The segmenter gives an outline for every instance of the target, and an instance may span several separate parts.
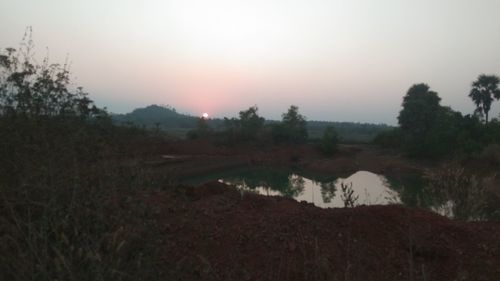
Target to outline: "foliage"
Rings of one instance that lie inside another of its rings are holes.
[[[500,78],[495,75],[489,75],[481,74],[472,84],[472,88],[470,92],[469,96],[473,101],[477,107],[475,112],[481,115],[485,115],[485,122],[488,123],[489,112],[491,108],[491,105],[494,99],[500,99],[500,90],[498,86],[500,82]]]
[[[392,127],[384,124],[356,123],[358,122],[341,122],[319,121],[307,121],[307,125],[308,135],[310,139],[320,139],[323,134],[325,129],[330,126],[333,126],[338,133],[340,141],[344,142],[355,143],[368,143],[374,140],[376,136],[380,133],[393,129]]]
[[[0,115],[7,116],[20,116],[28,118],[33,118],[43,116],[47,117],[58,116],[78,117],[85,118],[102,117],[106,115],[105,111],[96,107],[81,87],[74,90],[70,90],[70,81],[68,65],[51,64],[47,58],[39,65],[34,62],[33,53],[33,44],[29,28],[19,49],[7,48],[4,52],[0,53]]]
[[[496,144],[490,144],[484,148],[480,155],[480,159],[486,163],[490,165],[496,165],[496,166],[500,165],[500,145],[495,143]]]
[[[430,91],[429,85],[423,84],[414,84],[408,91],[403,100],[403,109],[399,112],[398,120],[402,134],[404,148],[410,155],[421,155],[425,152],[427,147],[426,142],[429,138],[429,134],[438,116],[440,108],[440,99],[435,91]]]
[[[409,89],[403,100],[403,107],[398,117],[400,128],[380,133],[373,142],[385,147],[400,148],[410,156],[426,158],[439,158],[473,154],[481,152],[486,145],[493,143],[500,143],[500,125],[496,119],[486,125],[482,124],[476,115],[468,115],[464,116],[448,107],[444,107],[439,104],[440,97],[425,84],[416,84]],[[488,88],[494,88],[491,84]]]
[[[199,117],[197,121],[197,128],[193,130],[191,130],[187,133],[187,137],[190,139],[206,138],[211,136],[213,132],[212,128],[209,126],[208,121],[207,119],[203,117]]]
[[[333,153],[337,151],[339,139],[338,135],[334,127],[330,126],[325,129],[323,136],[319,145],[320,150],[324,155],[329,156],[333,155]]]
[[[282,114],[282,121],[280,124],[274,125],[272,133],[273,139],[276,143],[280,143],[301,144],[307,142],[308,136],[306,118],[298,112],[298,107],[294,105],[291,105],[287,112]]]
[[[151,105],[143,108],[138,108],[127,114],[112,114],[111,117],[116,124],[128,126],[134,126],[143,127],[147,129],[154,129],[158,126],[160,130],[174,136],[183,137],[191,130],[196,129],[198,117],[180,113],[173,107],[166,105]],[[341,141],[346,142],[364,143],[372,141],[376,137],[378,133],[391,129],[390,126],[383,124],[377,124],[346,122],[314,121],[307,121],[307,126],[308,138],[320,140],[326,127],[331,126],[335,127]],[[218,141],[225,144],[235,143],[240,141],[240,118],[212,118],[208,119],[209,126],[217,133]],[[279,121],[265,120],[263,126],[259,132],[253,135],[252,139],[257,139],[259,142],[271,140],[272,127],[280,123]]]
[[[262,140],[264,133],[264,127],[265,119],[258,115],[258,106],[253,106],[245,110],[239,111],[239,119],[233,118],[224,118],[224,125],[225,129],[222,134],[225,139],[225,143],[230,143],[251,141]]]
[[[8,49],[6,54],[1,54],[0,101],[0,159],[0,223],[1,227],[0,244],[0,280],[136,280],[153,279],[160,271],[152,262],[157,252],[153,236],[158,234],[151,226],[151,214],[132,194],[139,192],[140,187],[151,187],[152,183],[148,174],[131,164],[138,161],[134,157],[135,142],[148,139],[145,132],[132,128],[113,126],[105,111],[97,108],[82,90],[71,91],[68,68],[50,64],[46,58],[40,66],[35,63],[31,55],[32,40],[26,39],[19,51]]]
[[[424,135],[431,127],[436,118],[440,106],[439,104],[441,100],[436,92],[430,91],[430,87],[426,84],[414,84],[408,91],[403,100],[403,108],[400,112],[398,119],[399,124],[403,132],[418,136]]]
[[[486,206],[486,191],[484,181],[477,178],[476,176],[467,174],[464,168],[454,162],[435,170],[426,172],[425,178],[428,183],[425,188],[425,192],[433,202],[436,210],[459,219],[472,220],[482,219],[485,215],[484,213]]]
[[[381,132],[374,138],[373,143],[374,143],[380,146],[388,148],[400,148],[401,144],[401,138],[402,140],[401,132],[400,128],[395,128]]]
[[[154,239],[149,235],[156,235],[150,226],[150,214],[130,195],[149,185],[149,176],[128,163],[134,158],[121,159],[115,156],[124,151],[131,151],[127,143],[136,138],[144,138],[125,128],[117,128],[105,123],[90,123],[69,118],[35,119],[1,117],[0,122],[0,132],[3,136],[0,148],[2,163],[0,170],[0,223],[2,230],[0,241],[0,280],[65,280],[74,279],[97,280],[135,280],[145,278],[155,271],[151,260],[155,254]]]
[[[341,182],[341,200],[343,201],[345,209],[346,208],[352,208],[356,206],[359,198],[359,195],[354,195],[354,191],[352,187],[352,181],[350,184],[346,184],[343,182]]]

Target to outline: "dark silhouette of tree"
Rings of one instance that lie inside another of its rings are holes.
[[[250,107],[246,110],[239,111],[239,118],[224,118],[224,124],[225,130],[223,134],[227,142],[232,143],[242,141],[247,141],[258,140],[262,134],[264,126],[265,118],[258,116],[258,108],[255,104],[255,106]]]
[[[481,74],[472,84],[472,88],[470,92],[469,96],[473,101],[477,107],[475,112],[485,116],[485,123],[488,123],[489,112],[491,108],[491,105],[494,99],[500,99],[500,90],[498,87],[500,80],[498,76]]]
[[[323,154],[327,156],[331,156],[333,153],[337,151],[337,148],[339,140],[338,134],[334,127],[333,126],[329,126],[325,129],[320,145],[320,149]]]
[[[262,129],[264,125],[265,119],[257,114],[259,108],[255,105],[246,110],[239,112],[240,120],[241,132],[244,137],[250,139],[255,139],[256,137]]]
[[[420,155],[426,151],[426,143],[430,132],[439,114],[441,108],[440,101],[441,100],[436,92],[430,90],[429,85],[421,83],[423,84],[416,84],[411,87],[403,99],[403,108],[399,114],[398,119],[402,134],[404,147],[407,152],[414,155]]]
[[[207,119],[203,117],[199,117],[197,120],[197,125],[196,129],[192,130],[187,133],[187,137],[190,139],[194,139],[203,138],[209,137],[212,133],[212,129],[209,125]]]
[[[58,116],[89,118],[94,117],[101,117],[106,115],[105,111],[96,107],[81,87],[73,90],[70,86],[70,75],[68,63],[61,64],[52,64],[46,57],[41,64],[37,64],[33,57],[33,50],[34,44],[31,38],[31,28],[28,28],[19,49],[6,48],[4,52],[0,52],[0,114],[21,116],[27,118],[51,117]]]
[[[399,125],[404,132],[408,132],[416,136],[426,134],[432,126],[438,113],[440,106],[440,98],[436,92],[430,90],[428,84],[414,84],[408,91],[403,100],[403,108],[400,112],[398,118]]]
[[[282,114],[282,123],[275,126],[273,130],[273,139],[277,142],[284,142],[296,144],[305,143],[308,137],[307,126],[307,122],[305,117],[298,112],[298,107],[294,105],[291,105],[287,112]]]

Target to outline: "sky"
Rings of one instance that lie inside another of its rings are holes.
[[[469,115],[475,108],[468,95],[472,81],[481,73],[500,75],[500,0],[423,0],[415,1],[393,0],[182,0],[0,0],[0,48],[18,46],[27,26],[32,26],[36,53],[41,58],[48,55],[52,62],[63,62],[68,56],[75,85],[83,86],[97,104],[115,113],[123,113],[151,104],[169,104],[181,112],[197,115],[207,112],[213,117],[236,116],[239,111],[258,104],[260,114],[269,119],[279,119],[291,104],[298,105],[301,113],[311,120],[347,121],[396,124],[403,96],[412,84],[426,82],[442,99],[442,103]],[[500,104],[497,100],[490,115],[498,117]]]

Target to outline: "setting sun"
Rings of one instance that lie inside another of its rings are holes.
[[[202,116],[204,119],[208,119],[209,116],[208,113],[207,114],[206,112],[202,114]]]

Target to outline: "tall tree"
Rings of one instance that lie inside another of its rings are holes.
[[[409,133],[415,136],[421,136],[428,132],[432,126],[436,118],[440,108],[440,101],[441,99],[436,92],[430,90],[430,87],[426,84],[414,84],[408,91],[404,98],[402,103],[403,109],[399,112],[398,121],[403,132]]]
[[[408,91],[403,100],[403,108],[399,114],[398,119],[403,139],[402,144],[404,149],[411,155],[418,156],[422,156],[429,151],[428,148],[429,136],[441,110],[440,101],[441,100],[436,92],[430,90],[428,84],[414,84]]]
[[[259,108],[255,105],[245,110],[239,112],[241,129],[241,132],[244,138],[249,139],[255,139],[260,131],[261,131],[264,125],[265,119],[257,114]]]
[[[287,112],[282,114],[282,122],[273,126],[272,132],[273,140],[277,143],[289,143],[298,144],[306,142],[308,137],[307,126],[306,118],[298,112],[298,107],[294,105],[291,105]]]
[[[472,88],[470,92],[469,97],[472,99],[476,106],[476,113],[484,114],[486,125],[488,122],[489,112],[491,108],[491,105],[494,99],[500,99],[500,90],[498,87],[500,80],[498,76],[494,75],[489,75],[481,74],[472,84]]]

